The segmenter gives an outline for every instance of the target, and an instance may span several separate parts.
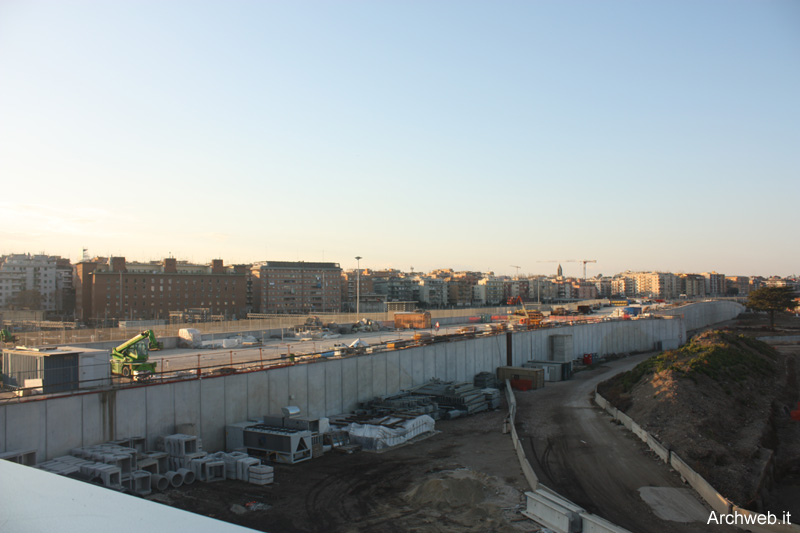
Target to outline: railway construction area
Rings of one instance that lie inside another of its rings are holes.
[[[312,437],[321,425],[335,422],[339,413],[355,416],[351,445],[361,437],[374,439],[375,427],[399,427],[388,412],[360,412],[371,399],[389,397],[436,380],[464,384],[483,372],[494,374],[499,366],[521,366],[530,360],[552,357],[553,335],[571,336],[570,360],[583,353],[607,354],[651,350],[658,344],[685,338],[686,317],[578,325],[471,338],[348,357],[318,358],[248,371],[196,376],[182,380],[134,384],[129,388],[81,392],[58,398],[20,398],[17,402],[0,406],[1,451],[31,450],[37,464],[60,458],[79,448],[140,435],[147,453],[158,453],[160,439],[173,433],[197,435],[207,456],[189,458],[207,466],[215,453],[247,453],[263,451],[278,429],[294,435],[299,426],[307,427],[312,458],[292,464],[269,454],[254,454],[274,468],[274,483],[262,486],[230,479],[187,486],[146,497],[258,529],[272,531],[305,531],[404,530],[437,531],[474,530],[537,529],[521,512],[527,508],[522,493],[530,488],[522,475],[511,440],[503,431],[505,408],[447,420],[436,420],[435,428],[398,447],[383,450],[337,453],[337,442]],[[570,388],[577,380],[518,394],[520,405],[551,388]],[[231,449],[229,435],[235,427],[243,428],[243,442]],[[301,417],[281,416],[282,408],[296,406]],[[521,409],[517,416],[518,430],[522,434],[527,414]],[[704,311],[704,315],[718,318],[735,310]],[[604,517],[604,507],[588,509]],[[377,420],[377,424],[365,423],[365,415]],[[580,372],[579,378],[600,371]],[[388,442],[390,433],[378,437]],[[473,516],[476,507],[482,514]]]

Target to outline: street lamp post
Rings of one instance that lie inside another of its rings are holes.
[[[355,258],[357,261],[357,285],[356,310],[357,320],[359,319],[360,309],[360,262],[361,256],[356,256]]]

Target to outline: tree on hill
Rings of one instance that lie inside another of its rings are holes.
[[[770,329],[774,329],[774,319],[776,311],[785,311],[794,305],[794,291],[787,287],[762,287],[750,293],[747,303],[747,306],[753,309],[770,312]]]

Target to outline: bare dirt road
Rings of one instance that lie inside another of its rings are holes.
[[[619,372],[628,370],[652,354],[642,354],[605,364],[596,369],[577,373],[571,381],[549,384],[542,390],[516,393],[519,406],[517,421],[520,437],[525,442],[527,455],[541,482],[578,505],[631,531],[639,533],[655,533],[719,531],[738,531],[727,526],[707,525],[710,511],[676,473],[663,464],[636,438],[591,402],[596,384]]]

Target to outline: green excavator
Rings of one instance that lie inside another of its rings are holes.
[[[152,330],[146,330],[122,344],[111,350],[111,374],[118,375],[137,381],[143,381],[149,379],[156,371],[156,363],[148,361],[150,351],[161,349],[162,344],[158,342]]]

